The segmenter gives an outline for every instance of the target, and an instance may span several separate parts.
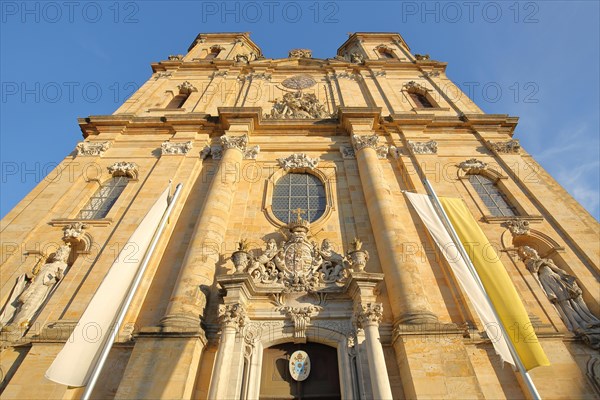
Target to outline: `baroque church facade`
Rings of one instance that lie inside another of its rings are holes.
[[[421,179],[426,177],[440,196],[461,197],[499,256],[522,301],[551,365],[529,371],[543,399],[600,398],[600,278],[599,224],[512,138],[518,119],[504,114],[485,114],[445,74],[447,64],[413,52],[397,33],[353,33],[332,58],[314,59],[309,49],[293,49],[285,59],[269,59],[246,33],[199,34],[186,53],[152,64],[153,74],[142,87],[113,114],[78,119],[84,138],[51,174],[59,179],[44,180],[2,220],[0,393],[3,399],[44,398],[79,399],[84,388],[56,384],[43,376],[73,330],[117,256],[139,260],[144,254],[122,248],[170,180],[183,185],[165,230],[160,237],[93,392],[92,398],[242,399],[273,398],[413,399],[454,398],[527,398],[527,392],[517,372],[502,363],[471,304],[403,192],[427,193]],[[96,340],[92,328],[86,340]]]

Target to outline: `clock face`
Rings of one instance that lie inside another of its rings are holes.
[[[303,381],[308,378],[310,371],[310,360],[308,354],[302,350],[298,350],[291,355],[289,363],[289,367],[290,373],[293,379],[297,381]]]

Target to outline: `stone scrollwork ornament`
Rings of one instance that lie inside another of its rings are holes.
[[[56,285],[62,279],[67,266],[67,261],[69,257],[71,249],[69,243],[59,247],[51,258],[42,266],[37,270],[32,271],[31,276],[28,274],[21,275],[18,279],[7,303],[4,307],[0,316],[0,328],[5,331],[12,331],[15,335],[19,337],[23,336],[30,325],[31,321],[45,301]]]
[[[117,162],[112,165],[108,167],[109,173],[116,177],[117,176],[127,176],[136,179],[138,174],[138,167],[136,163],[132,162]]]
[[[289,51],[288,57],[291,58],[312,58],[312,51],[308,49],[293,49]]]
[[[196,87],[192,85],[189,81],[185,81],[178,85],[177,86],[180,94],[186,94],[188,95],[192,93],[197,91]]]
[[[519,153],[521,148],[519,140],[513,139],[505,142],[497,142],[487,141],[490,148],[498,153],[515,154]]]
[[[245,153],[248,142],[248,135],[236,136],[232,136],[224,135],[220,138],[223,148],[228,149],[235,148]]]
[[[306,168],[312,170],[316,168],[320,160],[320,157],[314,158],[309,158],[306,154],[302,153],[296,153],[291,155],[286,158],[281,158],[277,159],[280,166],[282,168],[286,171],[293,169]]]
[[[111,144],[108,140],[103,142],[81,142],[77,144],[76,149],[78,156],[101,156],[104,152],[110,148]]]
[[[487,164],[486,163],[481,161],[474,158],[461,162],[458,166],[459,168],[468,173],[476,174],[479,173],[487,168]]]
[[[525,235],[529,234],[530,226],[529,221],[520,218],[516,218],[507,221],[503,223],[503,227],[504,226],[509,229],[513,236],[518,236]]]
[[[414,154],[437,154],[437,142],[433,140],[426,142],[415,142],[408,140],[408,146]]]
[[[570,275],[560,268],[550,259],[540,257],[536,250],[528,246],[518,247],[518,253],[529,271],[534,274],[551,303],[555,306],[567,328],[581,338],[586,344],[595,349],[600,349],[600,320],[590,312],[582,297],[582,290],[578,285],[575,277]]]
[[[161,145],[161,153],[164,155],[183,155],[188,153],[193,147],[192,140],[187,142],[180,143],[172,142],[163,142]]]
[[[68,242],[75,241],[79,241],[84,233],[84,231],[88,226],[84,223],[80,222],[76,222],[71,224],[66,225],[63,229],[63,241]]]

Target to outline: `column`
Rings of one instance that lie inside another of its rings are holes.
[[[225,135],[221,137],[221,143],[223,147],[223,153],[221,161],[211,183],[204,207],[196,223],[195,228],[165,315],[161,321],[163,328],[178,328],[200,330],[200,318],[203,314],[207,302],[206,291],[212,285],[215,271],[215,266],[219,259],[220,248],[223,242],[228,224],[230,211],[240,174],[241,165],[248,140],[247,133],[240,136],[233,136]],[[232,124],[231,128],[228,132],[236,131],[241,134],[241,126]],[[247,132],[248,126],[244,124]]]
[[[245,323],[246,319],[246,312],[243,304],[235,303],[236,304],[221,305],[219,308],[219,317],[222,327],[222,331],[218,350],[216,356],[214,366],[208,397],[210,399],[221,399],[230,398],[228,392],[231,385],[230,380],[230,370],[232,367],[232,357],[237,333]]]
[[[392,399],[392,394],[379,333],[379,325],[383,316],[383,307],[381,303],[372,302],[364,304],[362,303],[356,305],[355,312],[355,319],[359,328],[364,329],[368,363],[372,389],[373,398],[378,399]]]
[[[425,291],[420,276],[419,266],[412,252],[406,251],[406,244],[418,241],[418,237],[410,236],[407,231],[403,228],[405,224],[412,224],[412,219],[407,209],[402,210],[403,215],[399,212],[401,207],[391,195],[391,191],[388,184],[385,180],[378,155],[378,151],[387,150],[384,146],[378,146],[379,137],[375,134],[364,134],[373,132],[369,130],[362,130],[362,134],[354,134],[352,140],[358,164],[359,172],[366,201],[368,214],[370,219],[382,268],[385,275],[385,281],[395,322],[416,324],[437,322],[437,318],[433,313],[425,295]]]

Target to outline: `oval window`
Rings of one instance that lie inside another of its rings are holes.
[[[316,176],[306,173],[288,173],[282,177],[275,183],[273,192],[272,207],[273,214],[280,220],[287,223],[297,218],[295,211],[302,210],[301,217],[310,222],[314,222],[324,214],[326,207],[325,189],[321,181]]]

